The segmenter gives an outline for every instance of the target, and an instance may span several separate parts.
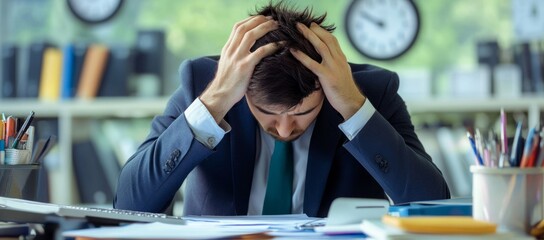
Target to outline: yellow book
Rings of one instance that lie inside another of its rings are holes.
[[[444,234],[483,234],[496,233],[497,224],[476,220],[471,217],[459,216],[427,216],[405,217],[397,217],[386,215],[381,219],[385,224],[396,227],[405,231],[415,233]]]
[[[62,65],[62,53],[60,49],[54,48],[47,48],[44,53],[43,60],[43,64],[41,73],[41,77],[39,87],[39,99],[44,100],[58,100],[60,95],[60,88]]]

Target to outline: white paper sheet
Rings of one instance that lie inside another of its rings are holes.
[[[256,227],[249,228],[245,227],[215,227],[179,225],[161,223],[155,222],[156,223],[139,224],[139,223],[118,227],[107,227],[67,231],[63,233],[63,237],[83,237],[99,239],[203,239],[230,238],[245,235],[262,233],[266,231],[265,227],[256,228]]]

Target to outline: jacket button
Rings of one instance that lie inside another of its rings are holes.
[[[166,162],[163,170],[167,173],[173,172],[172,171],[175,166],[175,162],[170,159],[167,161]]]
[[[380,169],[384,172],[387,172],[388,170],[388,161],[384,159],[382,155],[378,154],[375,157],[375,161]]]
[[[383,157],[379,154],[378,154],[376,155],[375,156],[375,162],[378,163],[382,161]]]
[[[172,160],[177,161],[178,157],[181,155],[181,151],[177,149],[173,151],[170,156],[170,159],[174,159]]]

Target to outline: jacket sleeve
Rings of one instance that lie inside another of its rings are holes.
[[[397,74],[388,71],[390,77],[381,81],[385,86],[381,92],[372,91],[367,93],[374,95],[372,104],[376,107],[376,111],[367,123],[355,137],[343,146],[358,160],[377,181],[394,203],[402,203],[412,201],[450,198],[449,189],[439,169],[435,166],[430,157],[425,151],[415,132],[405,103],[397,93],[399,82]]]
[[[163,114],[155,117],[152,121],[150,132],[146,139],[139,147],[134,155],[130,157],[121,171],[118,181],[117,191],[114,201],[114,208],[152,212],[161,212],[166,209],[188,174],[204,159],[214,152],[196,140],[184,116],[184,111],[192,102],[201,89],[195,90],[193,79],[192,63],[189,59],[183,63],[180,68],[181,85],[170,98]]]

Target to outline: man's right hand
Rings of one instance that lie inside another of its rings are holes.
[[[221,121],[234,104],[241,100],[246,92],[255,67],[263,58],[275,52],[279,47],[278,43],[270,43],[260,47],[253,52],[249,51],[256,41],[269,32],[278,28],[277,22],[265,16],[260,15],[253,16],[235,24],[228,40],[222,50],[215,77],[207,88],[199,98],[214,118],[217,123]]]

